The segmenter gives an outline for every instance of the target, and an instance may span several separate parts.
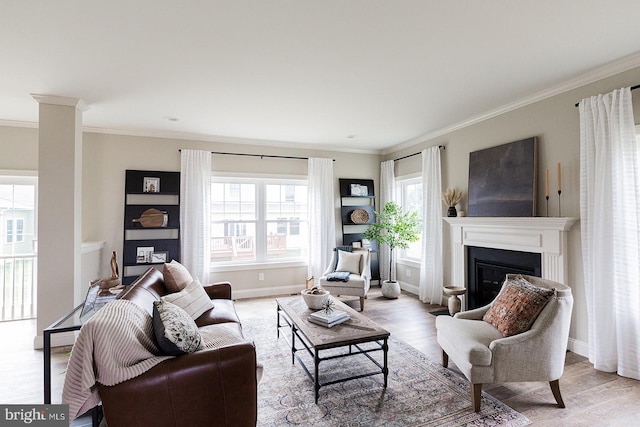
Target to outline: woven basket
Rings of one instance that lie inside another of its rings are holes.
[[[355,224],[364,224],[368,222],[369,220],[369,215],[367,211],[359,208],[352,211],[350,215],[351,220]]]

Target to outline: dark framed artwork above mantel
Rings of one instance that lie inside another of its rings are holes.
[[[469,160],[468,215],[479,217],[532,217],[536,215],[537,186],[537,136],[505,144],[469,153]]]

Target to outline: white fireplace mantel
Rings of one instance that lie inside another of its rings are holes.
[[[577,218],[551,217],[448,217],[443,219],[450,225],[451,251],[451,278],[452,284],[468,287],[466,278],[467,274],[466,246],[470,246],[510,250],[537,253],[541,254],[542,277],[551,280],[563,283],[568,283],[567,262],[568,258],[567,235],[572,226],[577,222]]]

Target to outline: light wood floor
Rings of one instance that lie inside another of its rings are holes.
[[[570,352],[567,355],[565,371],[559,383],[566,406],[565,410],[557,407],[547,383],[510,383],[484,386],[484,390],[511,407],[527,416],[536,426],[625,426],[638,425],[640,417],[640,382],[615,375],[596,371],[586,358]],[[0,354],[0,404],[30,404],[43,402],[43,371],[42,352],[32,349],[36,326],[33,320],[0,323],[0,340],[2,347]],[[364,314],[390,331],[393,336],[408,343],[435,361],[440,362],[440,350],[435,339],[435,317],[428,312],[444,308],[421,303],[415,295],[404,293],[396,300],[387,300],[381,296],[379,287],[373,286],[365,303]],[[240,318],[275,316],[275,301],[270,297],[235,301]],[[53,353],[52,364],[53,377],[52,386],[52,403],[59,403],[66,365],[68,348],[62,348]],[[357,309],[359,304],[357,300],[344,298],[346,302]],[[455,365],[450,362],[450,368],[456,371]]]

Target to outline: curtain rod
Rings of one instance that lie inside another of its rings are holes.
[[[407,155],[393,160],[396,161],[404,159],[418,155],[419,155],[423,152],[416,152],[418,153],[414,153],[409,155]],[[439,145],[438,148],[443,150],[447,148],[443,145]]]
[[[289,156],[273,155],[256,154],[246,153],[242,153],[220,152],[216,152],[212,151],[211,154],[223,155],[246,156],[252,157],[269,158],[293,159],[300,160],[307,160],[310,158],[306,157]],[[334,161],[335,163],[335,159],[331,159]],[[182,150],[177,150],[180,152]]]
[[[640,85],[637,85],[630,87],[631,92],[632,91],[640,88]],[[578,107],[579,106],[579,102],[575,104],[575,107]]]

